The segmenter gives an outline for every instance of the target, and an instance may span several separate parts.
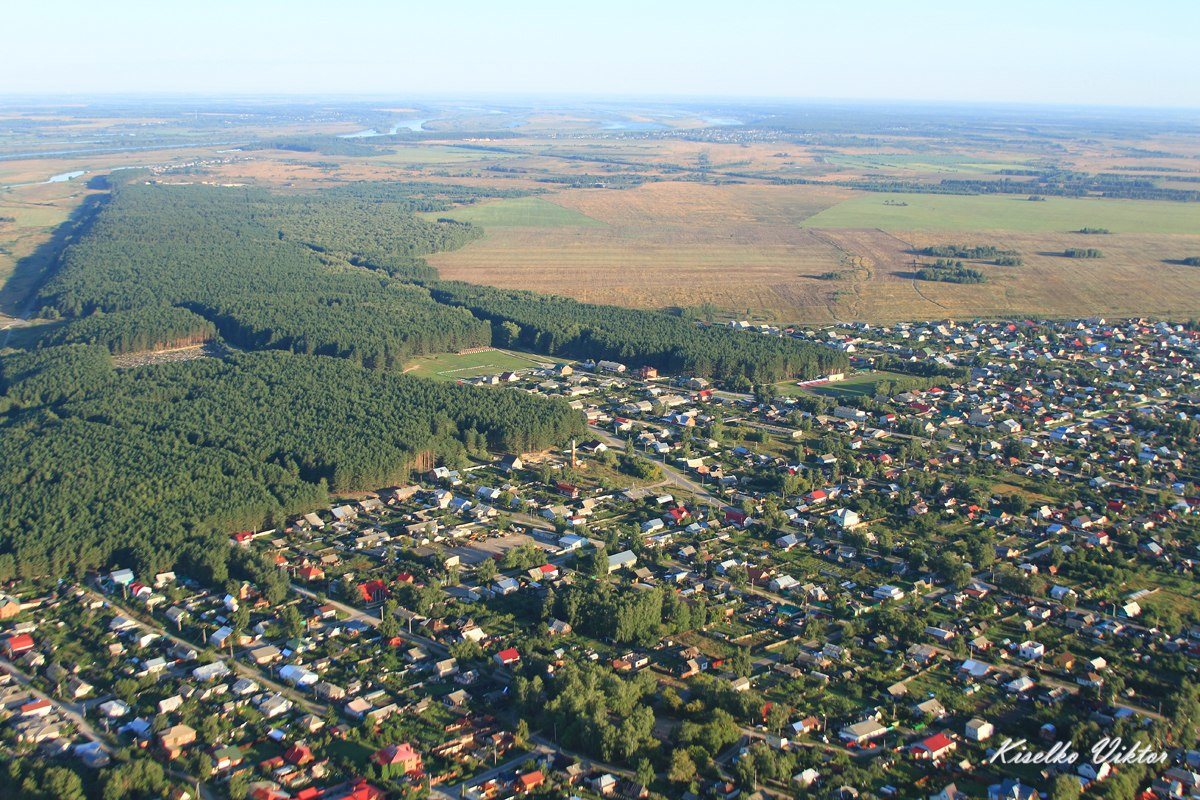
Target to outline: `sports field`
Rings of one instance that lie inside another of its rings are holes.
[[[536,357],[499,350],[487,350],[480,352],[418,357],[406,367],[405,372],[417,376],[449,381],[465,380],[512,371],[528,370],[550,365],[552,362]]]
[[[876,395],[878,383],[906,378],[906,376],[887,371],[868,371],[850,375],[845,380],[809,386],[799,386],[789,380],[774,385],[774,391],[780,396],[794,396],[804,394],[810,394],[832,398],[833,399]]]
[[[1183,234],[1200,232],[1200,204],[1163,201],[1049,197],[1041,201],[1032,201],[1022,195],[965,195],[871,193],[861,194],[824,210],[801,223],[810,228],[879,228],[898,231],[924,230],[969,231],[1001,230],[1025,232],[1067,232],[1085,228],[1105,228],[1115,233],[1152,233]],[[1101,246],[1102,237],[1090,237],[1087,246]]]

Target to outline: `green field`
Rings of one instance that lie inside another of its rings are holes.
[[[406,372],[416,376],[451,381],[470,379],[510,371],[526,370],[549,365],[554,362],[537,357],[520,355],[500,350],[490,350],[482,352],[461,354],[446,354],[415,358],[406,368]]]
[[[824,210],[802,222],[802,228],[881,228],[887,230],[958,230],[967,231],[1000,230],[1035,232],[1067,232],[1086,227],[1103,227],[1115,233],[1195,233],[1200,230],[1200,204],[1180,203],[1164,201],[1048,197],[1044,202],[1031,202],[1022,195],[951,195],[895,193],[865,193]],[[893,205],[884,203],[903,203],[907,205]]]
[[[568,227],[605,227],[605,223],[576,211],[561,206],[539,197],[522,197],[513,199],[506,199],[435,214],[433,216],[450,218],[484,227],[543,228]]]

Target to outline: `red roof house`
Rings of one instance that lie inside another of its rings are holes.
[[[524,793],[529,792],[541,786],[545,783],[545,775],[539,770],[522,775],[517,778],[515,787],[517,791]]]
[[[285,761],[296,766],[303,766],[315,760],[314,756],[309,748],[303,744],[297,743],[286,749],[283,757]]]
[[[382,603],[388,596],[386,584],[381,580],[376,579],[358,585],[358,590],[364,603]]]
[[[512,664],[520,661],[520,655],[516,648],[508,648],[497,653],[494,658],[497,664],[504,666]]]
[[[390,768],[395,773],[402,773],[406,774],[422,770],[422,757],[407,743],[386,746],[372,755],[372,760],[382,767]]]
[[[957,748],[957,742],[944,733],[937,733],[914,745],[910,749],[910,754],[915,758],[936,761]]]
[[[317,566],[308,565],[300,568],[298,575],[303,581],[310,582],[325,579],[325,574],[323,569]]]
[[[6,637],[0,645],[0,649],[10,658],[14,658],[27,652],[34,648],[34,641],[29,634],[17,634]]]

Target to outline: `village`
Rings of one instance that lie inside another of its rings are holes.
[[[230,575],[202,576],[130,563],[56,584],[10,581],[0,599],[0,746],[9,758],[38,751],[69,772],[90,776],[140,765],[170,798],[326,799],[572,797],[923,797],[932,798],[1200,797],[1200,597],[1195,589],[1200,547],[1200,330],[1163,321],[1086,319],[1065,321],[935,322],[791,329],[732,322],[749,335],[790,336],[838,348],[850,356],[851,370],[802,383],[728,387],[616,361],[567,362],[469,379],[476,383],[565,398],[587,419],[588,435],[550,451],[461,457],[398,485],[343,498],[270,529],[230,532]],[[1045,747],[1069,740],[1083,756],[1075,765],[1009,764],[992,758],[1006,738]],[[1119,736],[1165,753],[1162,763],[1144,767],[1088,758],[1096,741]]]

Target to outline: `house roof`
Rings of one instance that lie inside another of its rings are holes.
[[[420,759],[420,755],[415,751],[409,743],[405,742],[400,744],[387,746],[376,752],[372,758],[381,765],[404,764]]]
[[[954,741],[944,733],[938,733],[927,738],[913,747],[919,749],[933,753],[938,753],[954,745]]]

